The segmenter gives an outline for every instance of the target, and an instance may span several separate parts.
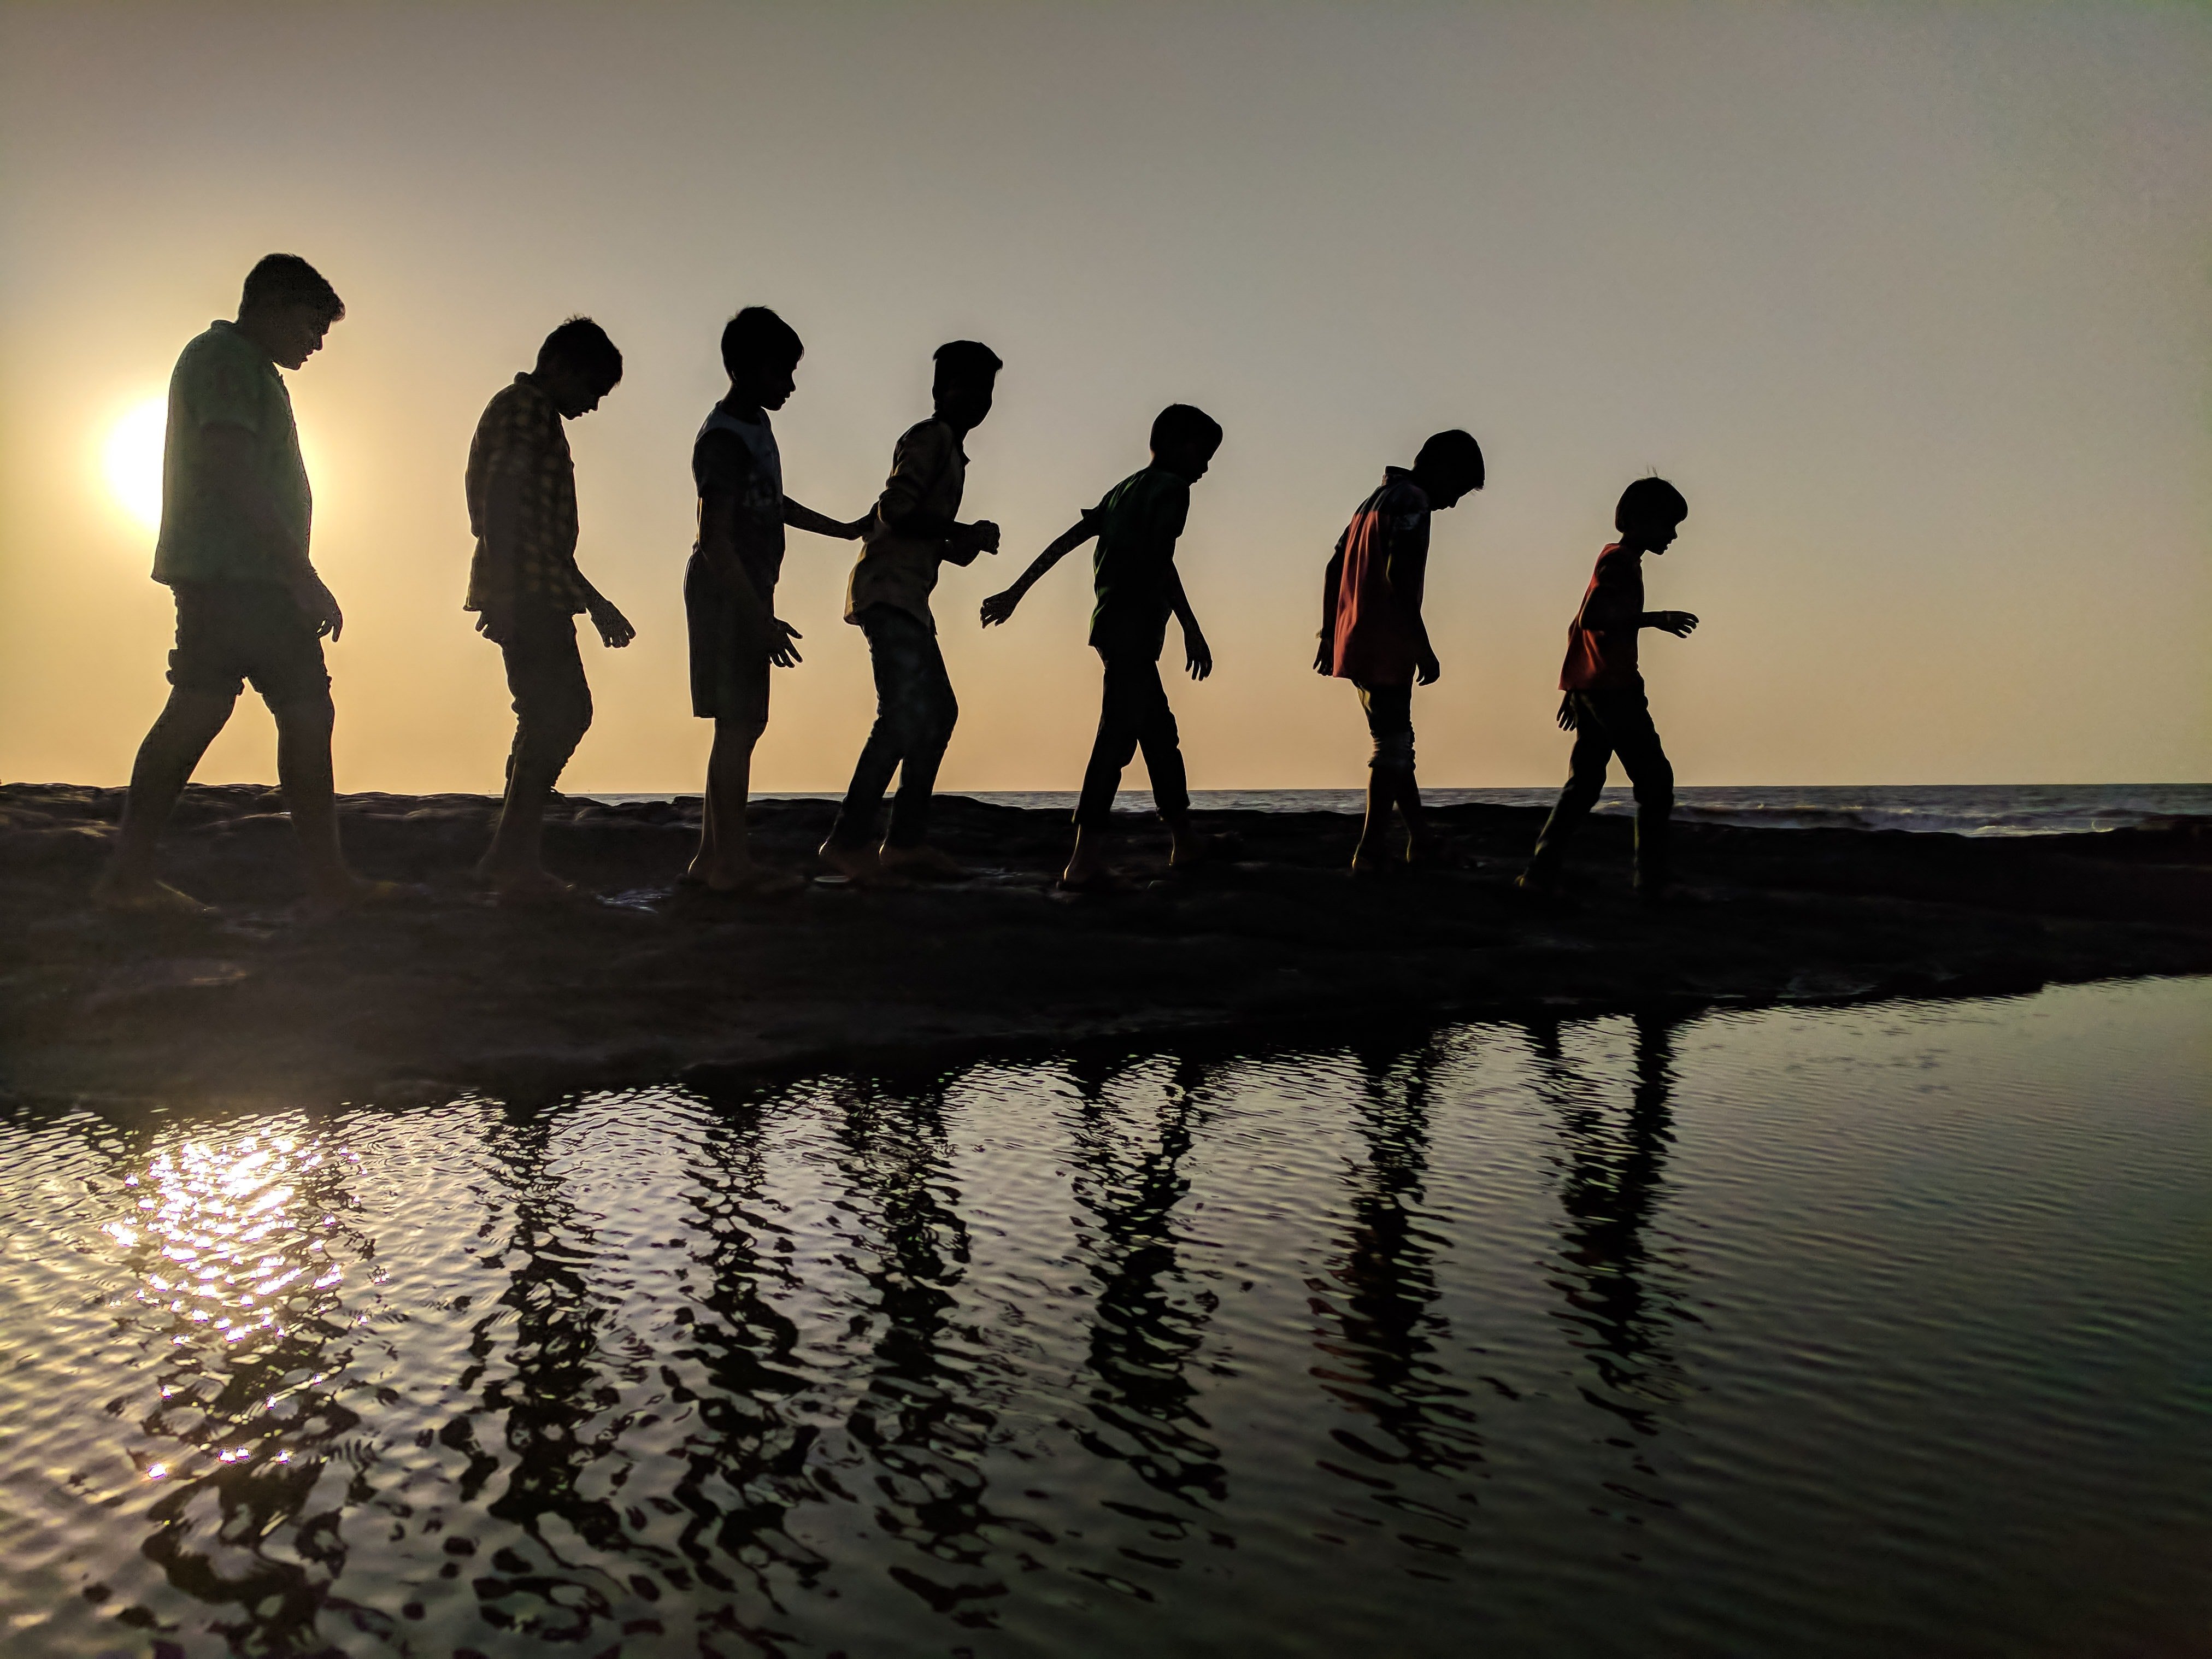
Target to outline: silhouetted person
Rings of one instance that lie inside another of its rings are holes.
[[[984,626],[1006,622],[1027,591],[1066,554],[1093,537],[1096,600],[1089,640],[1102,659],[1104,672],[1099,726],[1074,817],[1077,839],[1062,883],[1073,889],[1111,884],[1105,844],[1121,773],[1141,746],[1158,812],[1170,832],[1175,865],[1199,862],[1218,844],[1190,828],[1188,787],[1177,728],[1158,668],[1170,615],[1182,624],[1189,676],[1201,681],[1212,672],[1212,658],[1173,563],[1176,544],[1187,521],[1190,488],[1205,475],[1223,437],[1221,426],[1196,407],[1176,404],[1161,411],[1151,430],[1152,463],[1117,484],[1041,553],[1013,586],[982,603]]]
[[[1387,466],[1382,483],[1361,505],[1343,532],[1325,574],[1322,628],[1315,665],[1317,673],[1351,680],[1358,690],[1374,745],[1364,823],[1352,864],[1355,875],[1387,869],[1384,842],[1394,806],[1406,824],[1406,862],[1418,861],[1424,850],[1411,713],[1412,689],[1435,683],[1442,672],[1422,618],[1422,607],[1431,511],[1448,509],[1485,483],[1485,461],[1476,441],[1463,430],[1437,433],[1425,442],[1410,470]]]
[[[934,353],[933,416],[907,429],[896,444],[892,470],[862,535],[865,548],[850,579],[845,620],[861,627],[868,641],[878,700],[878,714],[820,858],[835,872],[861,880],[883,873],[929,879],[956,879],[963,873],[948,856],[927,844],[928,811],[939,767],[957,720],[958,708],[943,660],[929,600],[944,561],[963,566],[999,547],[1000,528],[991,521],[957,522],[968,464],[962,441],[990,413],[1000,359],[980,342],[956,340]],[[900,781],[887,834],[877,846],[881,803],[895,769]]]
[[[830,520],[784,494],[780,453],[769,416],[791,397],[804,346],[795,331],[771,309],[758,306],[744,307],[725,326],[720,344],[731,391],[709,413],[694,443],[692,467],[698,495],[698,537],[684,578],[693,714],[715,722],[703,802],[701,844],[684,879],[714,892],[774,891],[798,885],[795,877],[768,872],[750,859],[744,827],[752,751],[769,720],[770,669],[797,665],[796,629],[774,614],[774,595],[785,550],[786,526],[848,541],[860,534],[860,524]]]
[[[1524,891],[1541,895],[1555,890],[1565,852],[1574,833],[1601,796],[1610,758],[1618,755],[1634,787],[1638,811],[1636,838],[1636,888],[1646,902],[1659,902],[1666,890],[1668,831],[1674,776],[1651,718],[1638,662],[1638,634],[1650,627],[1685,638],[1698,625],[1696,616],[1682,611],[1645,611],[1641,559],[1644,554],[1664,555],[1688,511],[1683,496],[1666,480],[1650,477],[1632,482],[1619,500],[1615,523],[1621,539],[1602,550],[1582,604],[1569,628],[1558,725],[1576,734],[1569,780],[1543,830],[1530,863],[1516,884]]]
[[[198,915],[210,908],[155,877],[157,838],[183,787],[250,679],[277,723],[279,781],[306,866],[311,904],[333,909],[397,890],[354,876],[340,852],[330,751],[334,712],[320,640],[340,636],[343,612],[310,562],[311,493],[281,368],[298,370],[345,310],[329,283],[297,255],[270,254],[247,274],[236,321],[216,321],[183,349],[170,382],[163,476],[163,509],[152,575],[172,589],[178,608],[177,647],[170,654],[168,702],[137,753],[115,854],[94,890],[97,902],[111,908]]]
[[[574,466],[563,422],[591,412],[623,378],[622,354],[596,322],[578,316],[561,324],[542,343],[534,366],[493,397],[480,419],[467,458],[466,495],[476,545],[464,609],[477,614],[477,630],[501,647],[516,718],[501,813],[477,875],[503,898],[525,900],[562,896],[574,890],[543,868],[541,853],[544,808],[562,772],[591,723],[593,706],[576,638],[575,615],[586,613],[607,648],[624,648],[635,635],[630,623],[581,574],[574,558],[579,531]]]

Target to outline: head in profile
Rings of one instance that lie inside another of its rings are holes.
[[[1224,430],[1217,421],[1194,405],[1177,404],[1167,406],[1156,416],[1150,433],[1150,447],[1155,465],[1192,485],[1204,477],[1224,438]]]
[[[329,282],[306,260],[294,254],[273,253],[263,257],[252,269],[244,282],[236,325],[268,352],[273,362],[295,371],[322,345],[330,326],[345,314],[345,307]]]
[[[577,316],[567,319],[548,335],[539,349],[532,375],[565,418],[574,418],[594,410],[623,377],[623,355],[599,324],[587,317]]]
[[[1448,509],[1456,505],[1468,493],[1483,489],[1486,477],[1484,456],[1476,441],[1468,432],[1455,428],[1436,433],[1423,444],[1412,469],[1412,477],[1427,496],[1431,510]]]
[[[1621,495],[1616,507],[1615,526],[1621,537],[1621,545],[1638,551],[1663,555],[1670,546],[1688,512],[1686,500],[1672,483],[1656,476],[1634,480]]]
[[[796,368],[805,349],[795,331],[770,307],[751,305],[740,310],[726,325],[720,339],[720,354],[735,401],[770,411],[782,408],[794,391]]]
[[[936,416],[963,434],[981,423],[993,407],[996,376],[1003,366],[1001,359],[988,346],[973,340],[957,340],[940,346],[933,355],[933,399]]]

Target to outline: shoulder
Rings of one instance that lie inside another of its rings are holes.
[[[1602,581],[1623,580],[1637,573],[1640,568],[1638,555],[1625,551],[1619,543],[1607,545],[1601,551],[1595,566],[1594,579]]]
[[[692,459],[695,471],[703,478],[710,476],[719,479],[740,477],[752,471],[754,462],[751,450],[740,435],[725,427],[710,427],[698,436],[693,448]]]
[[[175,370],[179,377],[188,381],[221,377],[254,380],[270,366],[257,348],[229,325],[218,322],[189,341],[180,352]]]
[[[899,456],[932,457],[949,452],[954,447],[955,436],[950,425],[939,419],[933,417],[915,423],[902,434],[896,445],[896,452]]]

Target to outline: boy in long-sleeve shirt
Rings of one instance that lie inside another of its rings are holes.
[[[862,881],[878,875],[952,880],[964,873],[950,857],[927,844],[927,814],[936,776],[959,712],[938,641],[929,599],[944,561],[964,566],[999,546],[999,527],[989,522],[958,523],[967,461],[962,440],[989,414],[1001,360],[980,342],[951,342],[934,353],[933,416],[908,428],[897,441],[891,474],[862,533],[864,550],[850,580],[845,620],[860,627],[868,639],[878,710],[836,821],[818,854],[831,871]],[[900,779],[887,836],[876,842],[882,801],[895,769]]]
[[[1351,867],[1360,876],[1387,869],[1383,844],[1394,807],[1407,827],[1407,862],[1416,862],[1423,851],[1420,805],[1415,775],[1411,696],[1414,684],[1432,684],[1442,673],[1421,616],[1431,512],[1451,507],[1485,482],[1485,460],[1474,437],[1460,429],[1435,434],[1424,444],[1411,469],[1386,468],[1384,482],[1360,505],[1338,543],[1325,574],[1322,630],[1315,665],[1318,673],[1351,680],[1358,689],[1374,744],[1365,818]]]
[[[1062,881],[1072,889],[1091,888],[1110,883],[1103,846],[1121,773],[1142,747],[1158,811],[1171,834],[1173,863],[1182,866],[1200,860],[1214,847],[1214,839],[1194,833],[1176,725],[1158,671],[1167,619],[1176,616],[1183,631],[1189,673],[1200,681],[1211,674],[1212,658],[1172,561],[1187,520],[1190,487],[1204,476],[1223,436],[1218,423],[1194,406],[1176,404],[1157,416],[1151,434],[1152,464],[1115,486],[1040,554],[1013,586],[984,602],[981,617],[985,627],[1006,621],[1029,588],[1068,551],[1095,536],[1094,578],[1097,599],[1090,636],[1104,669],[1101,719],[1075,814],[1076,842]]]
[[[1685,638],[1698,626],[1698,617],[1682,611],[1645,611],[1641,557],[1666,553],[1687,512],[1685,498],[1663,478],[1638,479],[1622,494],[1615,514],[1620,540],[1602,550],[1578,611],[1569,627],[1558,725],[1576,735],[1568,781],[1542,831],[1529,866],[1516,884],[1522,891],[1544,896],[1555,890],[1566,845],[1601,795],[1610,760],[1617,753],[1632,783],[1637,801],[1636,888],[1645,902],[1661,902],[1667,883],[1667,836],[1672,803],[1673,774],[1650,715],[1638,661],[1638,635],[1649,627]]]

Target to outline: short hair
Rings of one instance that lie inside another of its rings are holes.
[[[940,345],[933,355],[936,378],[950,377],[957,380],[990,379],[1003,368],[1002,360],[988,346],[974,340],[957,340]]]
[[[1615,530],[1626,532],[1632,524],[1647,525],[1662,522],[1678,525],[1688,514],[1687,502],[1673,484],[1656,476],[1635,479],[1624,491],[1618,502],[1615,517]]]
[[[743,373],[757,369],[793,368],[804,356],[805,348],[797,332],[774,311],[764,306],[747,306],[736,313],[726,325],[720,338],[720,353],[725,369],[733,380]]]
[[[240,312],[295,303],[316,307],[323,313],[325,322],[334,322],[344,317],[345,306],[328,281],[302,258],[293,254],[270,253],[258,260],[245,278],[240,301]]]
[[[1222,426],[1202,410],[1190,404],[1175,404],[1163,409],[1152,424],[1148,442],[1154,453],[1187,444],[1202,446],[1210,451],[1218,448],[1224,436]]]
[[[622,355],[601,326],[588,317],[578,315],[563,321],[544,339],[538,356],[537,368],[542,372],[552,360],[562,360],[579,371],[604,392],[619,383],[624,368]]]
[[[1468,481],[1470,488],[1480,490],[1486,477],[1485,459],[1477,441],[1468,432],[1455,428],[1436,433],[1424,442],[1415,459],[1415,468],[1431,476]]]

